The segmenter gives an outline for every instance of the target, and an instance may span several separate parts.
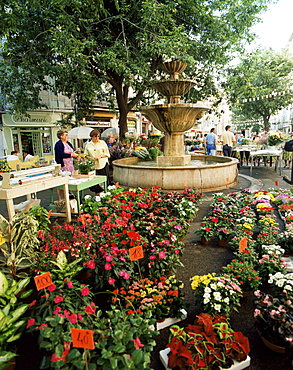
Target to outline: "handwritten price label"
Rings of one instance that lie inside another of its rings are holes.
[[[70,328],[73,345],[73,347],[89,349],[92,349],[96,348],[94,346],[93,331],[84,329]]]
[[[138,247],[134,247],[130,249],[129,248],[130,260],[133,261],[140,259],[144,257],[144,254],[142,246],[136,246]]]
[[[247,237],[245,236],[240,240],[239,245],[239,251],[242,252],[247,248]]]
[[[33,277],[38,291],[43,289],[53,284],[51,277],[50,272],[47,272],[41,275]]]

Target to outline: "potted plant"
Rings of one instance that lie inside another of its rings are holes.
[[[75,176],[79,174],[82,175],[92,175],[95,169],[94,164],[95,166],[95,162],[91,159],[90,159],[83,157],[78,157],[78,159],[74,161],[74,167],[76,172],[77,170],[77,173],[74,173]]]
[[[23,302],[23,299],[28,297],[32,291],[30,290],[21,293],[24,288],[29,284],[30,279],[27,278],[17,281],[9,279],[0,271],[0,370],[4,369],[11,364],[11,360],[16,357],[16,351],[13,345],[21,336],[25,327],[26,320],[23,317],[29,306]]]
[[[255,308],[254,310],[255,324],[265,344],[274,351],[283,353],[288,349],[292,348],[293,340],[293,309],[291,300],[288,300],[286,296],[275,297],[259,290],[254,292],[254,304]]]
[[[258,273],[250,262],[233,259],[227,266],[222,267],[224,273],[228,275],[233,276],[238,282],[238,284],[241,288],[243,292],[248,292],[253,291],[257,289],[261,282]]]
[[[227,275],[222,275],[218,276],[214,273],[198,276],[197,275],[191,278],[191,287],[197,303],[201,305],[203,309],[203,311],[212,314],[219,314],[229,316],[232,311],[233,310],[237,311],[237,307],[240,306],[240,299],[242,296],[242,291],[235,278]]]
[[[170,328],[170,333],[169,342],[166,347],[168,355],[167,362],[169,369],[177,368],[181,370],[202,369],[210,370],[218,368],[230,368],[236,361],[240,362],[245,361],[245,365],[241,369],[250,365],[250,359],[248,355],[250,348],[248,338],[244,336],[241,332],[234,332],[230,325],[229,319],[224,316],[214,315],[210,315],[206,313],[201,313],[197,318],[194,325],[188,325],[185,329],[175,325]]]
[[[150,311],[152,312],[152,316],[159,320],[171,317],[181,318],[182,314],[182,310],[186,308],[184,297],[181,290],[184,286],[182,282],[176,279],[175,275],[168,277],[163,277],[151,280],[147,278],[139,280],[130,285],[128,289],[123,288],[114,290],[115,296],[112,300],[113,304],[119,302],[128,309],[130,313],[134,312],[143,313]]]
[[[215,231],[215,226],[218,221],[218,217],[208,216],[206,216],[202,219],[201,226],[197,231],[196,229],[195,233],[201,236],[201,240],[202,244],[208,244],[211,238],[213,238]]]
[[[282,257],[284,253],[284,250],[279,246],[275,245],[271,245],[267,246],[263,245],[262,248],[262,254],[260,259],[259,260],[259,274],[263,281],[267,281],[270,275],[270,274],[274,274],[278,272],[286,273],[286,264],[283,259]]]
[[[1,249],[0,263],[3,272],[5,272],[7,277],[15,280],[19,278],[27,277],[26,269],[31,266],[31,261],[37,258],[38,253],[37,251],[41,241],[38,239],[39,229],[39,223],[34,217],[29,214],[15,215],[11,222],[9,222],[0,214],[0,251]]]

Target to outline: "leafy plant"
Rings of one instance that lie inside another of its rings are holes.
[[[78,159],[74,161],[74,168],[80,172],[80,174],[87,174],[95,169],[94,164],[95,166],[95,162],[91,159],[84,158],[82,157],[78,157]]]
[[[231,366],[234,360],[241,362],[246,359],[250,349],[248,338],[244,336],[241,332],[234,332],[230,325],[229,321],[225,316],[211,315],[205,313],[198,315],[194,325],[188,325],[185,329],[174,324],[170,329],[171,333],[169,338],[169,342],[166,347],[170,349],[168,363],[168,367],[173,368],[178,368],[182,370],[193,369],[215,369],[220,366],[226,368]]]
[[[2,160],[0,160],[0,172],[8,172],[12,171],[12,170],[9,165],[6,159]]]
[[[28,284],[30,280],[29,278],[24,279],[17,282],[14,280],[10,280],[0,271],[0,370],[4,369],[9,365],[9,361],[15,357],[16,353],[12,351],[11,344],[21,337],[26,322],[23,318],[24,313],[27,311],[29,305],[22,302],[22,299],[26,298],[31,294],[32,290],[21,293],[21,292]]]
[[[0,249],[2,253],[0,257],[0,263],[3,267],[3,271],[6,273],[8,277],[13,279],[27,277],[27,273],[23,270],[29,267],[38,254],[37,250],[39,246],[40,242],[38,238],[39,224],[35,218],[27,214],[23,215],[16,215],[10,223],[0,214]]]

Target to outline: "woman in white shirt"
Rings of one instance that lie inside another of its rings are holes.
[[[94,160],[95,164],[96,171],[96,175],[102,175],[107,176],[107,184],[110,185],[111,181],[108,160],[110,155],[107,144],[102,140],[100,140],[100,134],[99,130],[95,129],[90,133],[91,141],[86,144],[84,151],[85,156],[90,159]],[[103,189],[100,185],[96,185],[92,187],[91,186],[90,190],[95,192],[97,196],[97,194],[103,191]]]

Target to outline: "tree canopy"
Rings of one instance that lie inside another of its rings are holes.
[[[224,86],[228,92],[234,116],[240,120],[244,121],[249,120],[262,121],[264,130],[268,131],[270,127],[270,117],[275,114],[280,110],[289,106],[293,101],[293,90],[291,90],[293,81],[293,57],[288,50],[284,50],[278,53],[270,49],[257,49],[244,55],[237,66],[228,69],[227,80]]]
[[[1,74],[1,90],[11,108],[20,111],[38,108],[41,104],[38,93],[43,89],[75,98],[80,113],[86,112],[90,107],[95,97],[100,94],[112,104],[116,101],[119,112],[120,134],[123,136],[127,130],[127,113],[136,107],[150,86],[150,81],[161,74],[160,65],[162,61],[180,58],[190,64],[185,73],[198,82],[198,87],[188,94],[188,99],[195,101],[205,98],[215,93],[214,78],[216,70],[225,65],[235,50],[239,50],[243,42],[252,38],[248,30],[257,22],[258,16],[272,0],[86,0],[82,1],[78,0],[1,0],[0,5],[1,20],[0,35],[4,39],[3,50],[3,59],[0,64]]]

